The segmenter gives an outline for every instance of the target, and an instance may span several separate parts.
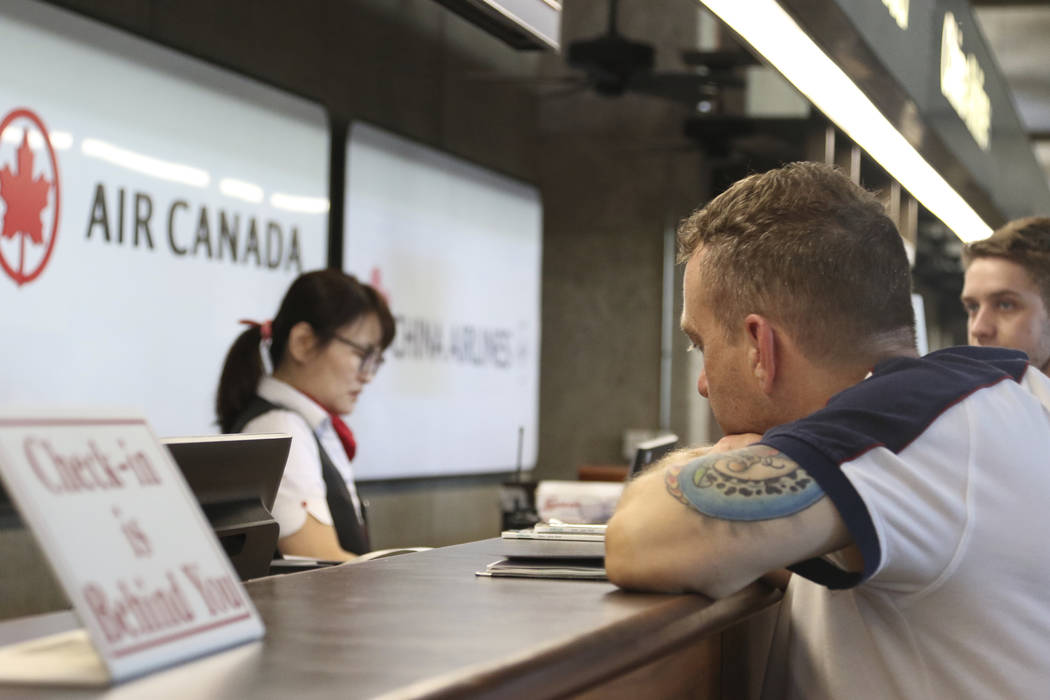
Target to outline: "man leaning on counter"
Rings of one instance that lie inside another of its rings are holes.
[[[1050,381],[1017,350],[962,346],[916,356],[908,261],[899,235],[876,199],[829,166],[798,163],[744,179],[683,222],[679,230],[680,261],[685,262],[683,330],[705,359],[697,385],[726,435],[706,456],[673,455],[629,485],[607,529],[606,564],[610,579],[623,588],[728,595],[773,570],[788,567],[793,571],[780,612],[762,694],[768,698],[1035,697],[1045,693],[1050,667],[1050,614],[1045,593],[1050,561],[1039,556],[1050,521],[1050,470],[1040,469],[1050,451]]]

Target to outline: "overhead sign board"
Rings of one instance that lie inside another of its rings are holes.
[[[943,19],[941,41],[940,78],[941,91],[955,110],[981,148],[987,150],[990,146],[990,137],[992,112],[990,99],[985,89],[985,70],[974,53],[966,53],[963,47],[963,32],[953,13],[946,12]]]
[[[779,0],[803,28],[858,85],[931,164],[994,226],[1007,219],[1050,212],[1050,189],[1034,155],[1030,141],[1014,105],[1008,87],[977,24],[970,3],[964,0],[884,0],[881,4],[863,0],[837,0],[829,5],[801,0]]]
[[[352,125],[347,150],[347,197],[345,207],[344,269],[377,286],[387,296],[397,321],[397,334],[384,367],[368,387],[349,422],[361,439],[354,467],[357,479],[370,479],[507,471],[534,466],[537,452],[542,231],[542,208],[536,188],[362,123]]]
[[[908,27],[908,20],[910,9],[910,0],[882,0],[887,9],[900,28],[906,30]]]
[[[9,67],[0,78],[0,303],[3,325],[0,395],[6,403],[136,406],[162,434],[214,433],[214,394],[224,354],[239,330],[238,318],[269,318],[287,287],[300,272],[327,265],[329,136],[324,113],[318,106],[43,3],[14,0],[0,6],[0,62]]]
[[[559,48],[562,5],[561,0],[436,0],[441,4],[519,49]]]

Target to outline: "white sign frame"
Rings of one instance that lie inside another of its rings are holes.
[[[128,413],[0,413],[0,477],[81,620],[91,643],[105,667],[110,681],[117,682],[260,638],[265,634],[262,621],[170,454],[159,442],[144,418]],[[32,681],[8,657],[0,667],[0,680]],[[98,678],[74,678],[67,681],[90,681]],[[38,681],[54,681],[50,673]]]

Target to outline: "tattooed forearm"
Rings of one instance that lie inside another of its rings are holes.
[[[720,519],[750,521],[780,518],[802,511],[820,499],[825,493],[808,473],[790,458],[776,450],[762,445],[756,445],[741,450],[705,456],[683,465],[668,468],[665,478],[667,489],[676,499],[706,515]]]

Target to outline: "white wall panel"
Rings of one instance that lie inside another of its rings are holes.
[[[329,133],[321,107],[56,8],[15,0],[0,7],[0,63],[8,67],[0,78],[0,171],[14,178],[0,184],[0,259],[0,402],[7,404],[117,405],[142,411],[160,434],[214,433],[213,397],[223,356],[241,327],[238,318],[270,318],[289,282],[301,272],[327,264]],[[31,180],[46,183],[46,204],[36,209],[17,156],[27,132],[33,161]],[[50,133],[50,153],[37,123],[18,109],[29,110]],[[41,235],[31,235],[33,216],[41,220]]]
[[[519,434],[522,430],[522,464],[527,470],[535,464],[538,440],[538,395],[542,229],[542,208],[536,188],[358,122],[351,127],[347,153],[347,197],[345,209],[344,269],[377,285],[386,293],[398,322],[397,339],[387,354],[387,363],[365,392],[349,422],[358,436],[359,454],[354,466],[358,479],[367,479],[508,471],[517,466]]]

